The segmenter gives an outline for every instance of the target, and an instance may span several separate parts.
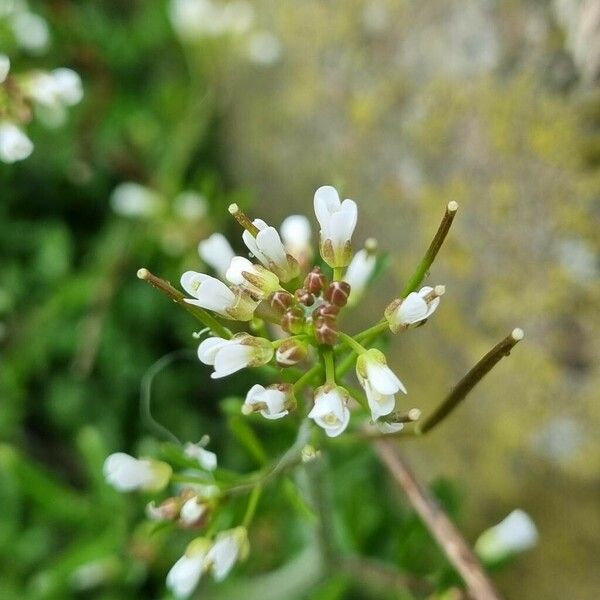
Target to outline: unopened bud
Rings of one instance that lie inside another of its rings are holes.
[[[343,307],[347,304],[351,289],[349,284],[344,281],[333,281],[328,287],[325,293],[325,299],[332,304],[338,307]]]
[[[286,310],[292,305],[293,301],[293,296],[289,293],[285,291],[281,290],[275,292],[269,296],[269,300],[268,301],[271,308],[276,311],[279,315],[283,315]]]
[[[298,334],[302,332],[305,320],[303,310],[297,307],[291,307],[283,315],[281,323],[281,327],[287,332],[293,334]]]
[[[308,307],[313,305],[315,301],[314,295],[304,288],[301,288],[295,291],[295,296],[298,302]]]
[[[318,317],[314,322],[314,331],[315,337],[320,344],[325,344],[333,346],[337,341],[338,334],[337,333],[337,324],[334,318]]]
[[[286,340],[277,348],[275,357],[278,365],[282,367],[287,367],[292,366],[306,359],[308,352],[308,348],[306,344],[291,338]]]
[[[181,506],[181,500],[176,497],[169,497],[160,504],[158,506],[154,501],[149,503],[146,507],[146,514],[149,519],[155,521],[173,521],[178,517]]]
[[[340,312],[340,308],[332,304],[324,304],[319,307],[313,311],[313,319],[315,320],[319,318],[334,320]]]
[[[316,266],[310,273],[308,273],[304,281],[304,287],[310,292],[318,296],[327,285],[327,280],[325,276],[321,271],[320,267]]]
[[[303,463],[307,463],[312,461],[319,457],[320,452],[314,448],[315,447],[311,445],[307,445],[302,448],[301,455],[301,459]]]

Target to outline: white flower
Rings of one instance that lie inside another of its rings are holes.
[[[214,471],[217,467],[217,454],[207,450],[200,444],[187,443],[184,449],[184,454],[188,457],[196,460],[202,468],[208,471]]]
[[[248,41],[248,57],[255,63],[261,65],[270,65],[276,63],[281,56],[281,44],[279,38],[271,32],[267,31],[259,31],[251,35]]]
[[[158,491],[167,485],[173,471],[167,463],[150,459],[137,459],[125,453],[113,453],[104,462],[103,471],[106,481],[118,490],[127,492],[139,489],[151,491]]]
[[[386,364],[386,359],[382,352],[376,349],[370,349],[358,357],[356,365],[356,372],[360,383],[366,393],[373,420],[391,413],[395,406],[395,394],[400,391],[406,394],[406,389],[402,383]]]
[[[8,56],[4,54],[0,54],[0,84],[2,84],[6,79],[10,70],[10,60]]]
[[[395,299],[385,310],[385,317],[388,321],[390,329],[395,333],[403,329],[421,322],[430,317],[437,308],[440,302],[440,298],[445,292],[445,286],[439,285],[434,288],[427,286],[423,287],[419,292],[413,292],[403,299]]]
[[[294,400],[290,393],[290,389],[283,386],[270,386],[266,388],[256,383],[248,392],[242,410],[243,414],[248,414],[260,409],[260,414],[267,419],[273,420],[281,418],[288,414],[287,406]]]
[[[33,144],[24,132],[15,125],[9,122],[2,122],[0,125],[0,161],[7,163],[12,163],[26,158],[33,152]]]
[[[328,437],[335,437],[341,434],[346,428],[350,419],[350,412],[346,405],[349,397],[348,393],[344,388],[337,386],[332,386],[327,384],[318,388],[315,392],[314,405],[308,416],[319,426],[325,430]]]
[[[364,291],[375,270],[377,260],[375,253],[365,248],[357,252],[354,256],[345,274],[344,279],[351,286],[351,290],[348,305],[353,305],[357,303]]]
[[[321,255],[327,264],[332,267],[344,267],[349,264],[352,256],[351,238],[357,223],[357,205],[353,200],[347,199],[340,203],[339,194],[333,186],[322,186],[316,190],[314,197],[314,208],[317,219],[320,225],[320,247]]]
[[[242,237],[244,242],[252,254],[268,269],[275,273],[281,281],[286,282],[297,276],[299,272],[299,267],[298,263],[294,257],[287,253],[285,248],[276,229],[267,225],[262,219],[255,219],[252,223],[259,230],[255,238],[249,231],[244,231]]]
[[[237,561],[245,558],[248,552],[248,545],[247,532],[245,527],[237,527],[237,528],[224,532],[218,535],[213,545],[209,550],[206,556],[206,567],[210,569],[215,580],[222,581],[229,573]]]
[[[285,218],[280,227],[281,235],[286,251],[302,264],[309,261],[313,254],[311,239],[312,235],[310,221],[303,215],[292,215]]]
[[[193,191],[183,191],[176,196],[173,202],[173,209],[176,214],[183,219],[193,221],[197,221],[206,216],[208,205],[205,197]]]
[[[404,428],[404,423],[398,423],[382,421],[378,420],[375,423],[380,432],[386,434],[391,434],[396,433],[400,431]]]
[[[134,182],[123,182],[116,187],[113,191],[110,200],[114,212],[122,216],[135,218],[140,217],[149,217],[154,215],[160,210],[162,203],[161,196],[149,188]]]
[[[199,254],[203,261],[215,270],[220,277],[224,277],[235,254],[226,237],[219,233],[214,233],[208,238],[200,242],[198,248]]]
[[[186,527],[191,527],[198,524],[200,520],[201,520],[207,509],[206,505],[202,503],[197,496],[194,496],[185,501],[180,510],[179,519],[181,524]]]
[[[184,599],[190,596],[197,586],[205,569],[205,562],[207,553],[210,547],[210,541],[204,538],[198,538],[189,544],[184,555],[174,564],[167,575],[166,584],[168,588],[177,599]]]
[[[10,24],[17,43],[23,49],[33,54],[41,54],[46,50],[49,44],[50,34],[47,22],[41,17],[27,11],[19,11],[10,19]]]
[[[186,298],[186,302],[218,313],[226,318],[243,321],[250,321],[259,301],[253,300],[244,290],[233,291],[221,281],[208,275],[192,271],[188,271],[181,276],[181,284],[185,291],[194,298]]]
[[[255,265],[245,257],[236,256],[232,259],[225,276],[230,283],[241,286],[256,297],[262,299],[280,288],[279,280],[277,276],[267,269],[260,265]]]
[[[271,342],[263,338],[256,337],[246,334],[239,334],[229,340],[217,337],[206,338],[199,346],[198,353],[199,360],[205,364],[214,366],[214,372],[210,375],[213,379],[225,377],[246,367],[254,367],[268,363],[273,356],[274,350]]]
[[[501,560],[507,556],[527,550],[536,545],[538,538],[538,532],[534,522],[528,514],[522,510],[518,509],[510,513],[505,519],[495,526],[483,532],[476,542],[475,548],[479,556],[486,561],[493,562]]]
[[[81,102],[83,95],[83,88],[81,79],[78,73],[71,69],[67,68],[59,68],[52,71],[51,74],[54,79],[56,87],[56,92],[59,99],[65,106],[73,106]]]

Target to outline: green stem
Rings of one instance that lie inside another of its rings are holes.
[[[254,517],[259,500],[262,493],[263,486],[261,484],[257,484],[252,491],[249,498],[244,518],[243,517],[242,526],[248,528],[252,521]]]
[[[424,256],[404,288],[402,295],[403,298],[416,290],[426,276],[442,245],[447,235],[457,211],[459,205],[453,201],[447,204],[444,216],[432,241]]]
[[[185,295],[176,289],[168,282],[154,275],[147,268],[140,268],[137,273],[138,278],[149,283],[194,316],[206,326],[210,329],[213,334],[229,340],[232,336],[231,332],[209,313],[200,307],[191,304],[185,301]]]
[[[295,395],[303,390],[305,386],[309,385],[312,380],[317,376],[322,369],[322,365],[318,364],[312,367],[307,371],[295,382],[293,386]]]
[[[344,268],[342,267],[333,267],[333,281],[342,281],[343,279],[344,272]]]
[[[341,339],[353,350],[353,352],[359,355],[367,351],[363,346],[352,337],[347,334],[343,332],[339,332],[338,334]]]
[[[321,347],[321,354],[324,362],[325,370],[325,376],[326,382],[330,384],[335,385],[335,366],[333,352],[331,346]]]
[[[365,340],[370,339],[374,335],[378,335],[384,332],[388,327],[388,323],[386,319],[382,319],[381,321],[371,327],[368,328],[355,335],[354,338],[356,341],[361,343]]]

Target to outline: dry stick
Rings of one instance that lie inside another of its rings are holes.
[[[480,563],[458,530],[441,508],[430,492],[419,484],[411,470],[401,458],[389,440],[379,440],[374,443],[376,452],[398,485],[402,487],[410,502],[465,583],[471,597],[477,600],[500,600],[501,597],[484,571]]]
[[[137,277],[153,286],[194,316],[212,331],[216,335],[228,339],[232,337],[231,333],[208,312],[201,308],[185,301],[185,295],[181,292],[173,287],[170,283],[154,275],[147,268],[142,268],[137,271]]]
[[[458,383],[435,411],[416,427],[415,433],[421,435],[426,433],[431,430],[443,420],[446,416],[452,412],[474,387],[504,356],[508,356],[512,348],[524,337],[524,333],[522,329],[516,328],[506,337],[487,353]]]

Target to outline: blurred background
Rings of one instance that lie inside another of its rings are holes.
[[[227,205],[234,201],[277,226],[290,213],[311,213],[314,188],[331,182],[360,205],[356,245],[374,235],[391,266],[346,328],[357,332],[393,298],[427,246],[448,200],[457,200],[461,211],[430,278],[448,287],[441,309],[427,327],[409,331],[388,349],[388,359],[410,390],[409,405],[429,410],[483,353],[516,325],[525,329],[526,338],[439,431],[403,450],[422,480],[432,484],[470,542],[517,506],[531,514],[541,534],[537,547],[494,576],[507,598],[593,599],[600,593],[600,447],[597,442],[600,419],[599,221],[600,213],[600,3],[596,0],[481,0],[329,0],[216,2],[209,17],[199,18],[191,3],[135,0],[33,1],[0,0],[0,51],[11,56],[11,72],[69,66],[82,76],[85,97],[60,124],[36,117],[26,129],[36,148],[28,159],[0,167],[0,598],[166,598],[164,574],[186,544],[139,524],[144,502],[119,495],[104,484],[100,467],[108,452],[150,452],[157,442],[138,409],[141,378],[159,357],[182,348],[182,355],[155,378],[155,418],[183,439],[196,440],[208,432],[224,466],[252,469],[248,426],[227,404],[252,381],[244,373],[214,387],[205,368],[194,360],[193,321],[134,277],[140,265],[176,283],[183,269],[203,270],[196,244],[216,230],[231,233],[240,251],[239,231],[227,220]],[[414,573],[427,572],[444,561],[400,496],[381,497],[385,477],[368,451],[340,449],[334,486],[342,539],[355,550],[381,555]],[[302,547],[302,522],[288,523],[289,508],[283,491],[260,516],[251,539],[255,552],[244,572],[267,572]],[[299,588],[297,598],[363,598],[342,581]],[[289,435],[261,424],[275,448]],[[14,25],[18,11],[38,16],[37,24]]]

